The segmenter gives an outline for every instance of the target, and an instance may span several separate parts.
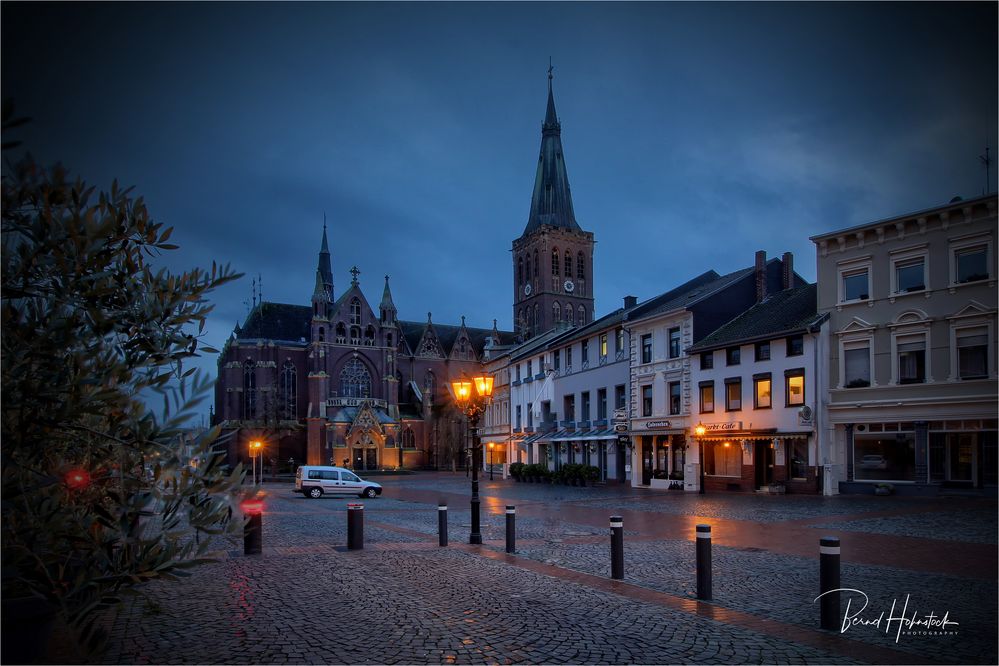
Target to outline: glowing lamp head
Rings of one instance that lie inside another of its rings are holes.
[[[488,445],[489,449],[493,449],[495,447],[495,443],[493,442],[489,442]]]
[[[701,437],[706,433],[706,428],[702,423],[698,423],[695,427],[694,431],[696,436]]]
[[[64,481],[69,488],[73,490],[80,490],[88,486],[91,480],[90,474],[84,468],[73,468],[66,473],[64,477]]]
[[[464,376],[461,379],[452,381],[452,387],[457,401],[461,404],[467,403],[471,399],[472,384]]]
[[[731,444],[729,441],[725,441],[723,444],[724,447],[727,448],[731,446]]]
[[[494,377],[487,375],[476,377],[474,379],[477,393],[480,397],[487,398],[491,396],[493,388]]]

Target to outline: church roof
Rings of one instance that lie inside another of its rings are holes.
[[[802,332],[818,321],[820,317],[817,313],[816,284],[807,284],[802,286],[785,290],[772,295],[714,331],[688,350],[692,353],[725,347],[737,342],[762,340]]]
[[[357,417],[361,407],[341,407],[333,414],[328,416],[328,420],[335,423],[353,423]],[[398,422],[390,416],[380,407],[372,407],[371,410],[381,424],[393,424]]]
[[[428,325],[426,321],[419,322],[399,320],[398,324],[411,351],[415,352]],[[433,328],[446,355],[450,353],[461,329],[460,325],[449,325],[433,322]],[[488,337],[494,333],[493,329],[465,327],[471,344],[476,353],[481,356]],[[515,337],[515,333],[507,331],[498,331],[500,338],[500,344],[513,344]]]
[[[523,235],[528,235],[545,225],[576,231],[583,231],[575,220],[560,134],[560,125],[556,113],[551,81],[552,77],[549,70],[549,89],[545,121],[542,127],[542,140],[528,222]]]
[[[253,309],[238,332],[236,337],[241,340],[256,339],[278,340],[296,342],[308,340],[310,335],[310,324],[312,316],[312,310],[310,306],[305,306],[267,302],[262,302]]]

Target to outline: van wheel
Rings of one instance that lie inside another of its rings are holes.
[[[362,497],[373,498],[377,495],[375,488],[371,487],[367,487],[362,493]]]
[[[323,493],[322,489],[318,487],[313,487],[308,490],[308,494],[307,496],[313,499],[317,499],[322,497]]]

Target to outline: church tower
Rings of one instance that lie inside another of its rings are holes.
[[[526,338],[545,332],[562,323],[579,326],[591,322],[594,315],[593,282],[593,234],[582,229],[575,220],[560,134],[562,129],[556,113],[552,88],[552,67],[548,68],[549,87],[546,114],[542,129],[541,146],[528,222],[521,237],[513,241],[514,329]]]

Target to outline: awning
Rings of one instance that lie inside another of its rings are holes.
[[[709,442],[744,440],[752,441],[759,440],[790,439],[807,439],[815,433],[809,432],[783,433],[771,432],[743,432],[714,433],[700,437],[693,436],[692,441],[696,442],[698,440]]]
[[[611,428],[609,429],[596,429],[589,431],[583,439],[588,441],[597,440],[617,440],[617,433]]]

